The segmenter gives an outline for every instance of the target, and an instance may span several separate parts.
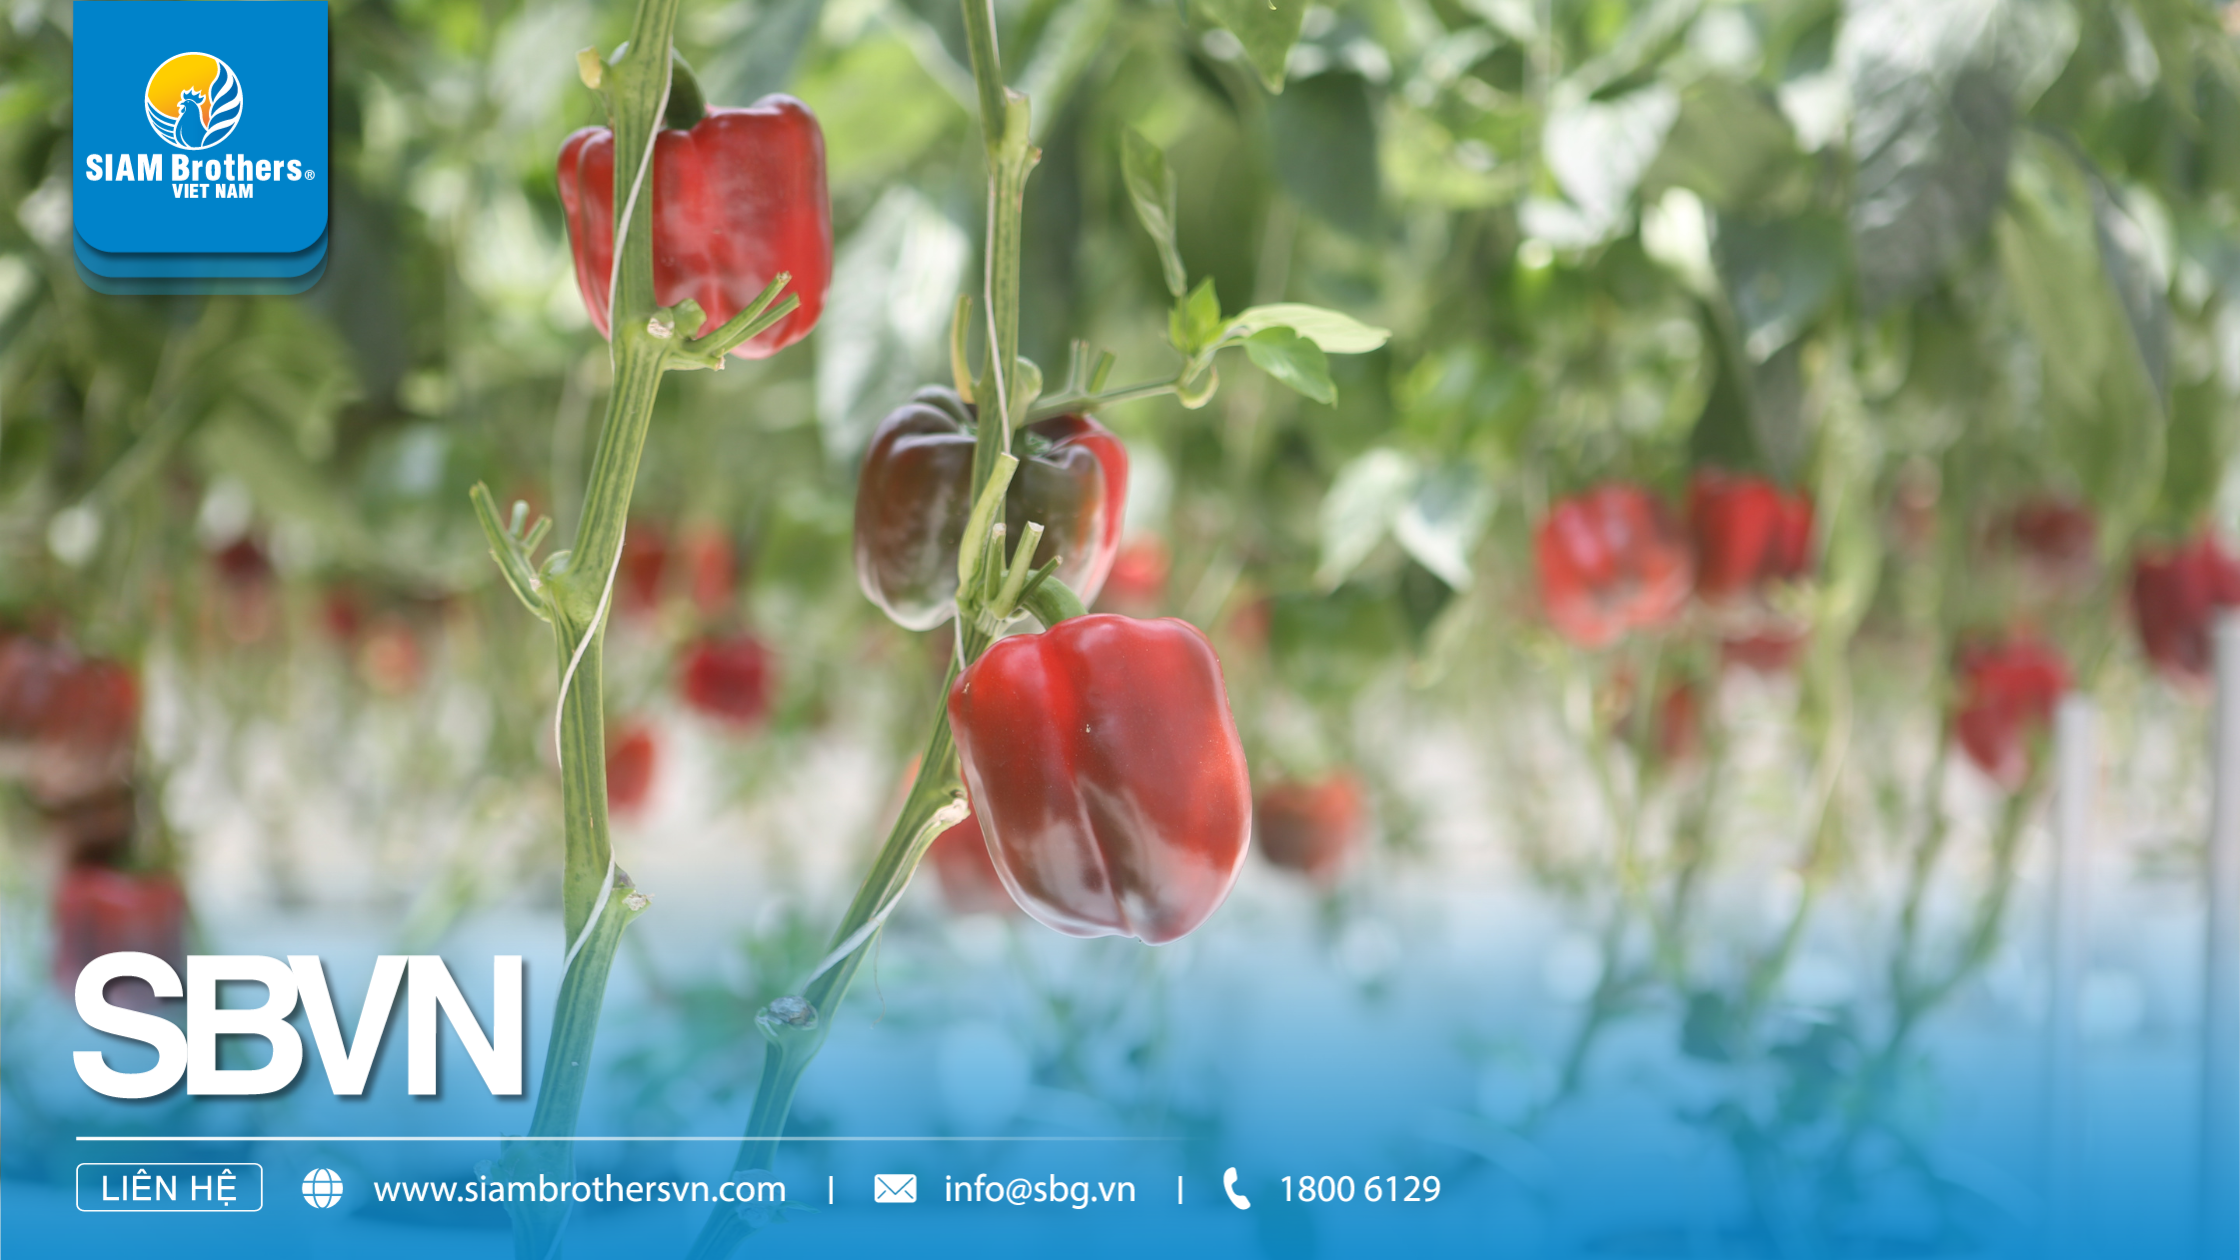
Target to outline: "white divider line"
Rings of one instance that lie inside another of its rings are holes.
[[[2092,837],[2099,773],[2095,707],[2087,697],[2073,693],[2061,699],[2055,725],[2052,821],[2053,859],[2049,922],[2050,988],[2047,1032],[2044,1113],[2046,1120],[2046,1253],[2053,1258],[2076,1253],[2081,1182],[2079,1156],[2083,1148],[2078,1010],[2089,939],[2089,889]]]
[[[2230,1256],[2240,1251],[2240,612],[2221,612],[2215,630],[2215,702],[2211,820],[2207,839],[2204,986],[2202,1030],[2199,1213],[2200,1255]]]

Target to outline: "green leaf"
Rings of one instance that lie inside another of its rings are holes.
[[[1270,93],[1281,93],[1284,87],[1285,69],[1290,50],[1299,38],[1308,0],[1192,0],[1192,6],[1202,18],[1232,33],[1242,46],[1247,59]]]
[[[1315,581],[1325,589],[1335,589],[1362,563],[1391,530],[1415,493],[1422,472],[1414,457],[1389,447],[1376,447],[1360,455],[1341,469],[1323,500],[1319,514],[1321,553]]]
[[[1671,187],[1687,188],[1721,210],[1743,210],[1764,218],[1772,210],[1803,202],[1812,192],[1815,170],[1800,152],[1791,126],[1769,94],[1759,87],[1712,75],[1689,86],[1681,95],[1679,112],[1658,153],[1641,180],[1641,199],[1649,202]]]
[[[1186,273],[1176,244],[1177,190],[1175,178],[1163,152],[1139,132],[1130,127],[1123,135],[1122,167],[1125,182],[1140,221],[1157,247],[1166,284],[1174,298],[1183,298],[1187,287]]]
[[[2003,197],[2018,120],[2066,62],[2077,38],[2077,17],[2068,5],[2045,0],[1888,0],[1849,7],[1838,55],[1853,101],[1852,149],[1857,166],[1851,215],[1862,298],[1870,312],[1918,294],[1989,227]]]
[[[1261,330],[1273,327],[1287,327],[1328,353],[1337,354],[1365,353],[1381,347],[1391,337],[1388,330],[1367,325],[1339,312],[1306,304],[1280,303],[1249,308],[1230,320],[1223,340],[1246,340]]]
[[[1304,396],[1326,405],[1336,403],[1336,389],[1329,375],[1327,360],[1319,346],[1285,327],[1271,327],[1254,334],[1243,343],[1253,362],[1281,382]]]
[[[1762,363],[1794,340],[1828,303],[1842,282],[1848,242],[1843,224],[1829,215],[1810,214],[1782,220],[1728,215],[1719,225],[1716,249],[1717,268],[1727,286],[1746,353],[1753,363]]]
[[[1494,508],[1494,494],[1473,464],[1457,463],[1426,472],[1392,524],[1395,539],[1414,559],[1454,590],[1468,590],[1472,583],[1471,554],[1483,534]]]
[[[2011,195],[1994,233],[2007,286],[2038,348],[2044,383],[2042,400],[2050,453],[2066,465],[2104,516],[2118,522],[2137,522],[2162,482],[2166,429],[2166,405],[2147,355],[2158,342],[2135,328],[2122,291],[2127,264],[2104,216],[2111,212],[2091,178],[2054,142],[2030,136],[2017,156]]]
[[[1170,338],[1176,349],[1186,356],[1194,357],[1208,346],[1214,345],[1224,337],[1219,304],[1212,279],[1208,277],[1185,298],[1180,299],[1170,312]]]

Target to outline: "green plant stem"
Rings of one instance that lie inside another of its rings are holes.
[[[1069,393],[1047,397],[1035,403],[1026,413],[1029,423],[1075,412],[1090,412],[1121,403],[1176,394],[1179,388],[1179,380],[1167,380],[1141,383],[1095,393]]]
[[[595,450],[575,544],[538,574],[529,565],[536,534],[520,535],[500,522],[486,490],[477,486],[476,507],[508,585],[553,626],[561,688],[557,734],[564,816],[563,921],[568,951],[529,1136],[505,1144],[494,1176],[566,1180],[574,1166],[572,1142],[577,1126],[607,981],[623,929],[649,902],[614,864],[607,817],[602,686],[603,629],[634,485],[662,376],[674,359],[672,345],[648,326],[656,311],[652,275],[651,144],[670,93],[672,35],[680,0],[639,0],[627,50],[597,76],[616,139],[614,202],[618,210],[610,347],[614,380]],[[511,1205],[517,1260],[547,1260],[558,1253],[569,1210],[563,1203]]]
[[[1826,678],[1828,717],[1811,783],[1809,838],[1800,874],[1802,885],[1798,903],[1774,948],[1753,965],[1734,1024],[1738,1038],[1748,1038],[1798,948],[1840,853],[1841,819],[1835,808],[1835,794],[1850,751],[1852,703],[1850,672],[1839,655]]]
[[[1646,685],[1636,693],[1632,740],[1637,770],[1631,793],[1620,793],[1610,755],[1611,740],[1589,705],[1588,749],[1590,765],[1616,840],[1614,859],[1621,894],[1612,904],[1601,938],[1602,966],[1585,1015],[1566,1050],[1556,1091],[1534,1115],[1534,1120],[1579,1092],[1594,1045],[1640,984],[1640,978],[1623,968],[1621,956],[1632,913],[1638,909],[1654,923],[1654,912],[1641,877],[1638,844],[1649,788],[1648,731],[1654,719],[1641,720],[1642,713],[1652,705],[1661,647],[1652,643],[1646,650]]]
[[[945,708],[930,736],[905,804],[831,940],[835,950],[871,928],[845,955],[821,971],[799,994],[809,1014],[805,1024],[778,1027],[767,1049],[745,1137],[735,1155],[733,1170],[774,1169],[793,1100],[803,1075],[820,1050],[852,980],[878,940],[878,925],[905,889],[940,827],[930,826],[963,795]],[[688,1254],[694,1260],[717,1260],[728,1256],[756,1229],[756,1223],[736,1210],[712,1209]],[[760,1023],[771,1029],[771,1004]],[[958,672],[953,662],[949,680]]]
[[[939,706],[910,794],[836,931],[829,954],[798,994],[769,1004],[756,1020],[769,1041],[753,1107],[733,1167],[739,1170],[773,1168],[799,1082],[825,1041],[852,980],[877,940],[884,921],[942,828],[964,817],[956,752],[944,704]],[[1029,103],[1024,96],[1003,88],[990,0],[961,0],[979,99],[989,167],[988,229],[984,249],[989,358],[974,394],[980,401],[972,493],[976,505],[1009,445],[1009,425],[1018,406],[1017,340],[1020,228],[1025,182],[1039,154],[1028,141]],[[757,1221],[736,1210],[713,1209],[688,1253],[692,1260],[723,1260],[757,1228]],[[957,648],[941,698],[958,673],[986,649],[993,635],[978,624],[982,602],[972,590],[984,581],[960,581],[956,619]],[[1044,620],[1080,608],[1062,584],[1046,579],[1014,590]],[[1001,512],[959,540],[960,555],[978,555]],[[1005,557],[997,550],[983,562],[1002,567]],[[1022,547],[1016,563],[1031,564],[1031,548]]]
[[[1910,959],[1918,940],[1920,904],[1936,854],[1942,849],[1946,829],[1941,808],[1932,801],[1934,823],[1917,852],[1901,924],[1900,940],[1892,962],[1893,1018],[1883,1044],[1869,1057],[1860,1074],[1861,1094],[1828,1163],[1832,1176],[1843,1176],[1860,1139],[1877,1123],[1913,1034],[1924,1020],[1988,962],[1997,946],[2017,871],[2023,825],[2035,803],[2043,777],[2041,765],[2033,765],[2029,779],[2006,799],[1992,843],[1992,875],[1978,902],[1959,953],[1945,973],[1927,984],[1917,981]],[[1942,766],[1944,747],[1941,740],[1938,762]]]
[[[972,486],[975,497],[992,472],[996,456],[1009,448],[1009,426],[1019,405],[1017,379],[1018,301],[1024,189],[1040,153],[1030,142],[1031,109],[1027,97],[1003,87],[991,0],[961,0],[971,62],[982,111],[982,129],[988,165],[987,235],[984,244],[984,297],[988,322],[988,360],[975,392],[980,401],[978,442]]]

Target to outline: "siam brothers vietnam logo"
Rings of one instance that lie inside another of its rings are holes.
[[[72,0],[72,250],[87,285],[100,293],[299,292],[315,282],[324,265],[328,228],[330,43],[327,0]]]
[[[214,55],[198,52],[182,52],[167,59],[152,73],[143,95],[147,122],[166,143],[190,151],[215,147],[229,136],[242,118],[243,95],[240,79],[231,66]]]

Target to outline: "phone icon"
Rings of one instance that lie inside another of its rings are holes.
[[[1238,1174],[1236,1167],[1230,1167],[1225,1171],[1223,1179],[1224,1190],[1232,1204],[1240,1210],[1249,1210],[1251,1206],[1250,1200],[1236,1189]]]

